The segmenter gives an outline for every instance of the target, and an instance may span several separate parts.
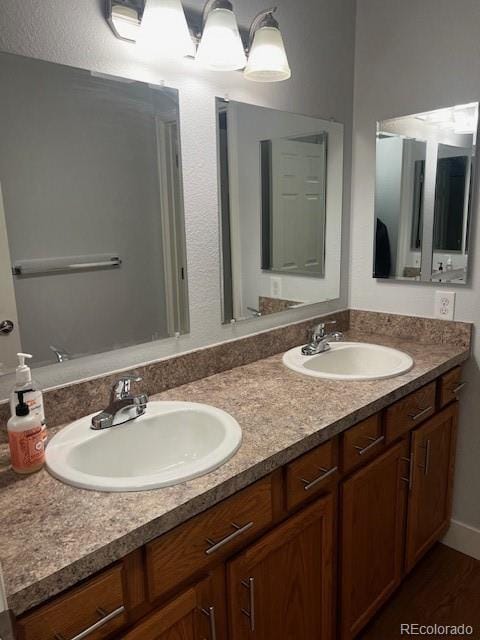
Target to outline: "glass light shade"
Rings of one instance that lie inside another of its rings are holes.
[[[141,32],[137,38],[137,42],[140,47],[144,47],[151,53],[157,53],[169,58],[175,58],[195,55],[195,46],[190,34],[181,0],[159,0],[147,3],[142,25]]]
[[[210,70],[229,71],[243,69],[246,63],[246,56],[235,16],[230,9],[216,8],[209,13],[204,27],[202,37],[197,52],[196,59],[200,65]]]
[[[281,33],[277,28],[269,26],[265,26],[259,28],[255,33],[249,56],[247,65],[245,69],[244,74],[247,79],[259,82],[274,82],[281,81],[291,78],[291,73]]]

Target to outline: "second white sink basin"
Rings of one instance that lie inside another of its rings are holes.
[[[368,343],[346,342],[339,342],[330,344],[330,350],[313,356],[304,356],[301,351],[302,347],[293,348],[284,354],[283,359],[284,364],[289,368],[305,375],[320,378],[338,380],[367,380],[394,377],[402,374],[413,368],[414,361],[408,354],[393,348]]]
[[[53,437],[46,450],[46,467],[52,475],[68,484],[82,488],[103,491],[138,491],[170,486],[207,473],[225,463],[240,447],[242,436],[241,428],[234,418],[222,410],[204,404],[168,401],[149,401],[145,414],[132,421],[100,431],[90,429],[91,415],[71,424]]]

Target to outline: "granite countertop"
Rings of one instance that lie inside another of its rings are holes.
[[[6,445],[0,445],[0,562],[3,568],[7,594],[11,609],[18,615],[122,557],[126,554],[237,491],[421,386],[469,357],[469,352],[463,347],[447,344],[422,344],[382,335],[359,335],[349,332],[346,337],[396,347],[410,354],[415,362],[413,369],[401,376],[386,380],[349,382],[321,380],[300,375],[285,368],[280,354],[169,390],[158,395],[154,399],[197,401],[224,409],[237,419],[243,429],[243,443],[236,455],[220,468],[207,475],[176,486],[146,492],[124,493],[105,493],[76,489],[54,479],[45,470],[28,477],[17,476],[8,467],[8,451]]]

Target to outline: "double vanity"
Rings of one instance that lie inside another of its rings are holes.
[[[352,127],[335,120],[352,114],[342,97],[320,101],[309,91],[304,107],[327,112],[304,115],[274,109],[276,103],[302,108],[302,91],[267,94],[233,83],[190,81],[190,64],[164,82],[161,65],[108,64],[108,55],[95,56],[95,71],[0,52],[0,311],[0,567],[18,640],[349,640],[356,637],[430,547],[445,534],[450,521],[459,394],[465,382],[460,368],[470,355],[471,324],[444,320],[454,317],[454,292],[442,288],[468,284],[478,173],[474,161],[479,106],[461,94],[452,106],[424,103],[431,111],[379,121],[374,131],[375,108],[363,143],[376,151],[375,180],[365,180],[366,204],[360,211],[362,228],[374,233],[374,250],[343,225],[350,217]],[[11,471],[6,429],[18,353],[32,354],[33,375],[42,389],[49,439],[44,470],[24,478]],[[391,279],[400,280],[398,308],[429,310],[438,320],[343,308],[352,290],[352,304],[394,304]],[[6,607],[0,578],[0,639]],[[224,98],[248,95],[270,107]],[[108,69],[124,70],[128,77],[112,76]],[[435,282],[436,296],[422,288]],[[351,245],[353,259],[341,249]],[[417,292],[408,298],[408,282]]]
[[[7,593],[20,640],[124,639],[129,640],[281,638],[293,634],[297,638],[354,638],[428,549],[446,532],[450,519],[458,403],[462,381],[460,365],[469,357],[470,325],[350,311],[340,322],[345,341],[330,343],[326,351],[306,357],[293,344],[313,323],[299,323],[232,343],[231,350],[250,352],[250,362],[167,390],[151,398],[143,415],[125,424],[104,429],[91,430],[91,415],[57,431],[49,446],[48,463],[52,474],[70,484],[61,483],[46,471],[18,481],[8,469],[2,472],[1,510],[4,515],[0,536]],[[283,351],[255,361],[254,347],[260,352],[282,338]],[[25,512],[25,496],[35,494],[33,509]],[[304,376],[297,371],[309,363],[317,363]],[[206,362],[209,349],[196,352]],[[415,333],[416,341],[404,337]]]

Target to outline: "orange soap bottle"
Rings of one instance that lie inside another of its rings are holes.
[[[15,472],[22,474],[28,474],[37,471],[43,467],[45,460],[45,443],[46,439],[45,435],[46,429],[38,415],[30,411],[28,404],[24,400],[24,392],[18,391],[18,403],[15,409],[15,415],[10,418],[7,424],[8,435],[12,467]]]

